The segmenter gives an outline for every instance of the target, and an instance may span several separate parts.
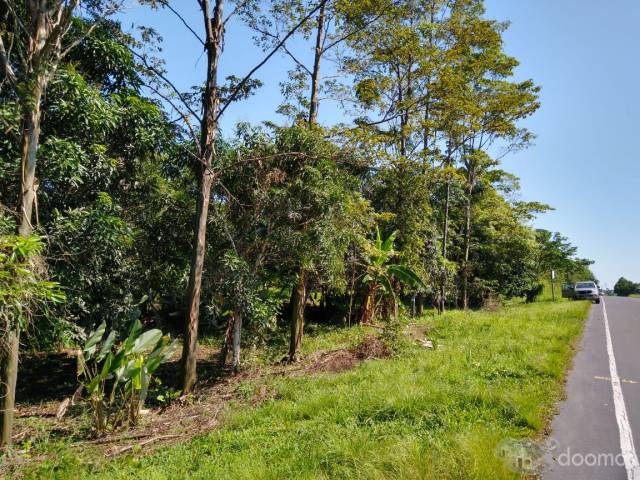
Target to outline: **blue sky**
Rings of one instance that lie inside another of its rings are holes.
[[[537,135],[536,143],[527,150],[515,153],[504,159],[505,168],[521,178],[523,200],[542,200],[556,208],[535,221],[536,226],[560,232],[579,248],[578,255],[595,260],[593,270],[605,286],[612,287],[620,275],[640,282],[640,163],[637,158],[640,139],[636,132],[640,123],[640,32],[640,0],[614,0],[605,4],[596,0],[486,0],[487,17],[512,22],[504,37],[506,51],[521,62],[516,74],[518,79],[531,78],[541,87],[541,109],[523,124]],[[204,64],[201,45],[171,15],[159,13],[150,16],[148,10],[132,6],[122,16],[124,28],[136,22],[154,26],[164,37],[163,52],[170,78],[182,89],[201,82]],[[223,128],[228,132],[237,121],[258,122],[274,118],[274,110],[280,102],[278,82],[284,77],[290,63],[283,57],[275,58],[256,75],[266,83],[256,96],[232,107],[225,113]],[[223,75],[232,74],[243,76],[263,54],[252,43],[249,32],[237,24],[230,24],[221,64]],[[195,0],[174,3],[188,20],[202,30]],[[327,102],[321,105],[320,121],[330,123],[341,119],[337,107]]]

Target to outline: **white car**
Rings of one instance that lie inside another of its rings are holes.
[[[573,297],[576,300],[580,300],[587,299],[597,304],[601,303],[600,302],[600,292],[598,286],[592,281],[587,281],[583,282],[577,282],[575,285]]]

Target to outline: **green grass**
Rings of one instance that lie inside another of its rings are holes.
[[[49,460],[27,474],[28,478],[167,479],[387,479],[490,479],[519,478],[503,466],[494,454],[497,443],[506,437],[538,437],[562,394],[562,380],[590,306],[585,302],[542,302],[537,304],[512,306],[495,312],[449,313],[439,318],[428,316],[421,321],[429,325],[429,336],[437,346],[435,350],[413,347],[399,357],[370,361],[346,373],[270,380],[279,395],[257,407],[231,412],[222,428],[183,444],[163,449],[150,456],[134,455],[108,462],[99,459],[92,465],[63,447],[55,460]],[[348,333],[333,331],[312,340],[308,348],[339,344],[345,337],[347,345],[361,333],[359,328]]]

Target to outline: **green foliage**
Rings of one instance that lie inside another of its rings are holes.
[[[614,293],[617,295],[626,297],[640,292],[640,285],[633,282],[622,277],[614,284]]]
[[[217,190],[220,200],[212,206],[213,214],[212,250],[224,253],[212,258],[215,263],[211,268],[219,273],[213,286],[223,299],[212,299],[220,304],[217,310],[236,309],[245,314],[245,319],[257,329],[274,328],[276,314],[288,296],[283,290],[288,290],[301,266],[309,273],[310,289],[321,289],[341,293],[346,289],[346,251],[371,221],[372,211],[357,190],[356,166],[349,154],[325,139],[321,129],[300,124],[289,127],[276,127],[266,130],[239,124],[234,141],[221,147],[217,167],[221,172]]]
[[[472,305],[482,305],[484,299],[492,295],[510,298],[523,296],[540,282],[536,261],[537,247],[533,231],[523,222],[516,209],[493,189],[486,189],[474,207],[473,214],[475,221],[475,228],[472,235],[474,267],[476,287],[473,292]]]
[[[85,327],[92,327],[100,323],[103,318],[111,318],[113,329],[119,329],[128,323],[128,306],[122,307],[122,300],[138,293],[135,288],[134,267],[131,263],[131,253],[134,240],[134,234],[130,226],[122,218],[121,208],[114,204],[110,196],[101,192],[94,203],[87,206],[67,210],[66,212],[54,211],[50,225],[50,252],[53,259],[51,266],[51,274],[65,284],[71,286],[68,290],[68,302],[55,313]]]
[[[182,296],[189,260],[189,232],[194,205],[192,172],[185,166],[182,140],[158,103],[142,96],[139,90],[140,70],[126,44],[131,40],[121,32],[118,24],[105,19],[73,49],[52,76],[42,107],[44,119],[38,152],[38,233],[47,238],[46,268],[67,294],[68,302],[48,309],[27,340],[31,347],[50,347],[71,346],[78,338],[78,331],[85,327],[94,328],[105,318],[112,318],[113,328],[126,328],[128,310],[134,306],[133,299],[148,294],[150,301],[144,306],[145,314],[166,318],[182,308]],[[19,193],[20,117],[17,103],[10,89],[1,89],[2,111],[0,126],[0,201],[12,206]],[[90,21],[76,19],[69,34],[73,38],[87,32]]]
[[[362,255],[364,272],[361,279],[366,289],[366,297],[363,307],[363,322],[372,321],[378,309],[382,311],[384,317],[390,317],[397,321],[397,308],[398,300],[396,292],[400,285],[405,285],[420,290],[426,290],[427,286],[421,278],[409,266],[390,262],[396,257],[397,253],[394,248],[394,244],[397,232],[391,233],[387,238],[383,239],[378,228],[376,228],[376,236],[373,242],[364,242]]]
[[[107,335],[106,322],[102,322],[96,330],[89,333],[82,349],[78,354],[78,376],[82,378],[82,384],[91,406],[95,429],[100,433],[125,425],[134,425],[139,421],[140,411],[144,404],[154,372],[164,362],[171,358],[177,349],[178,345],[176,340],[172,341],[158,329],[144,331],[141,323],[137,318],[133,323],[127,337],[119,342],[117,331],[110,329]]]
[[[180,398],[182,391],[167,385],[164,385],[160,379],[155,377],[152,377],[150,386],[148,392],[148,401],[153,404],[158,405],[162,407],[166,407],[172,404],[176,400]]]
[[[0,327],[3,339],[8,330],[14,328],[19,322],[23,328],[39,307],[47,302],[54,303],[60,303],[64,301],[65,295],[57,283],[46,280],[45,270],[43,269],[41,255],[44,245],[41,237],[34,235],[28,237],[0,234]]]

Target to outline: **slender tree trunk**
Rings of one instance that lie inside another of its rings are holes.
[[[349,291],[348,314],[347,319],[349,328],[351,325],[353,314],[353,306],[355,293],[356,273],[356,269],[355,254],[353,244],[350,248],[350,257],[349,261],[351,270],[351,273],[349,281]]]
[[[464,252],[463,277],[463,306],[464,310],[468,310],[469,306],[469,298],[468,285],[470,270],[469,260],[470,252],[471,230],[471,210],[474,176],[470,170],[468,177],[468,186],[467,197],[465,207],[465,229]]]
[[[231,360],[229,357],[232,350],[233,335],[234,323],[234,315],[230,315],[227,321],[227,325],[225,330],[225,334],[224,341],[220,354],[220,362],[223,368],[230,364]]]
[[[193,255],[191,265],[188,289],[188,306],[182,357],[183,394],[192,391],[197,379],[196,370],[199,311],[205,255],[207,219],[212,186],[214,178],[212,170],[214,143],[217,133],[217,121],[219,106],[219,98],[217,88],[218,65],[222,47],[224,27],[223,22],[223,0],[216,0],[212,20],[209,14],[209,0],[200,0],[206,34],[207,66],[207,80],[204,97],[204,109],[201,129],[199,194],[197,200]]]
[[[444,207],[443,237],[442,252],[443,260],[447,261],[447,249],[449,225],[449,211],[450,205],[451,183],[450,175],[447,173]],[[442,281],[440,295],[440,312],[445,312],[446,294],[446,278],[443,278]],[[449,161],[447,163],[448,166]]]
[[[43,89],[41,80],[38,79],[27,101],[28,105],[24,106],[23,118],[24,126],[22,135],[21,174],[20,205],[19,209],[20,221],[17,232],[22,236],[29,236],[34,228],[33,212],[37,191],[36,173],[37,153],[39,143],[41,120],[41,102]]]
[[[233,356],[232,367],[235,372],[239,371],[240,367],[241,336],[242,324],[243,317],[241,312],[234,312],[233,333]]]
[[[41,103],[44,80],[38,76],[28,98],[24,103],[22,116],[23,120],[21,164],[21,184],[19,202],[19,222],[17,230],[19,235],[27,237],[32,233],[35,223],[32,219],[37,190],[36,174],[37,152],[39,144],[41,117]],[[0,348],[5,350],[0,356],[2,360],[2,367],[0,377],[0,416],[2,427],[2,433],[0,437],[0,449],[11,445],[14,419],[14,410],[19,358],[19,349],[20,331],[18,319],[14,319],[14,324],[9,326],[5,342]]]
[[[197,379],[196,371],[198,327],[202,279],[206,246],[206,233],[209,201],[212,182],[212,175],[205,174],[200,178],[200,183],[196,214],[195,243],[192,260],[188,287],[189,299],[186,328],[183,349],[183,389],[185,393],[191,391]]]
[[[306,273],[302,267],[299,271],[296,285],[292,293],[292,311],[291,330],[289,354],[289,361],[294,362],[298,360],[298,355],[302,340],[304,327],[304,312],[306,300]]]
[[[393,320],[397,321],[399,317],[399,303],[394,296],[391,301],[392,312]]]
[[[400,115],[400,156],[404,158],[407,154],[407,140],[406,136],[407,118],[407,112],[403,109]],[[397,79],[398,83],[398,104],[402,105],[405,100],[400,69],[399,65],[396,70]]]
[[[431,95],[427,94],[426,103],[423,121],[424,122],[423,133],[423,174],[427,175],[429,164],[428,160],[430,153],[430,132],[429,128],[430,114],[430,96]],[[427,81],[430,82],[430,79]]]
[[[24,23],[26,30],[16,39],[16,43],[24,41],[24,69],[18,75],[9,67],[8,79],[16,89],[16,93],[21,100],[22,119],[20,195],[18,201],[19,222],[17,228],[17,233],[24,237],[30,236],[34,228],[33,214],[35,209],[37,218],[37,191],[36,169],[42,113],[41,104],[43,93],[63,54],[61,50],[62,37],[66,35],[79,0],[72,0],[68,2],[51,2],[44,0],[33,0],[26,3],[26,11],[29,21]],[[20,328],[17,322],[6,334],[5,345],[0,347],[5,349],[0,355],[2,362],[0,374],[0,421],[2,425],[2,433],[0,437],[0,449],[11,444],[19,353]],[[27,93],[19,89],[20,85],[29,87]],[[20,83],[16,82],[17,76],[22,77]]]
[[[302,342],[304,326],[304,320],[306,300],[306,273],[303,267],[300,267],[297,282],[293,290],[291,300],[292,309],[291,328],[291,334],[289,348],[289,360],[293,362],[297,360],[299,350]],[[323,45],[325,32],[326,14],[325,10],[327,1],[323,0],[320,6],[317,23],[317,30],[314,57],[314,63],[311,78],[311,85],[310,102],[308,122],[309,126],[317,124],[317,120],[319,105],[319,101],[320,69],[323,52]]]
[[[325,14],[326,0],[324,0],[321,4],[318,16],[317,27],[317,32],[314,57],[314,62],[311,80],[311,90],[309,116],[309,124],[312,125],[317,123],[319,101],[318,97],[319,93],[320,75],[320,66],[323,53],[323,45],[325,32],[326,12]]]
[[[1,380],[4,387],[0,392],[3,396],[2,409],[0,412],[0,416],[2,424],[2,434],[0,438],[0,448],[6,447],[12,444],[12,437],[14,417],[15,399],[17,380],[19,356],[19,349],[20,327],[17,325],[8,332],[7,338],[2,341],[7,343],[4,345],[5,351],[2,359],[3,363],[3,368]]]

